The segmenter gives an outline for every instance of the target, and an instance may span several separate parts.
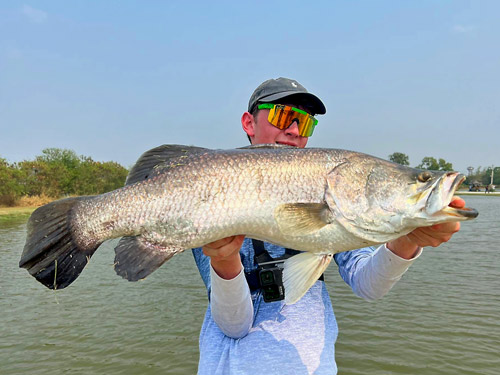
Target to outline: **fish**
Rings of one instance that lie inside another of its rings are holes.
[[[117,274],[130,281],[142,280],[178,253],[230,236],[241,235],[302,251],[284,262],[283,276],[286,304],[293,304],[301,298],[326,269],[335,253],[386,243],[409,233],[416,228],[442,223],[469,220],[477,217],[478,211],[472,208],[455,208],[448,206],[456,190],[466,177],[457,172],[435,171],[415,169],[355,151],[323,148],[299,148],[281,145],[259,145],[223,150],[181,145],[162,145],[144,153],[130,171],[124,187],[101,195],[65,198],[40,207],[28,219],[26,241],[19,264],[41,283],[51,289],[62,289],[71,284],[88,264],[93,254],[103,242],[110,239],[121,238],[115,248],[114,268]]]

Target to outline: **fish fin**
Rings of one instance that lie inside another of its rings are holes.
[[[275,209],[274,216],[281,232],[286,235],[297,236],[306,235],[319,230],[331,222],[331,213],[328,207],[325,203],[289,203],[287,204],[282,204]]]
[[[129,185],[139,181],[145,180],[153,174],[155,170],[162,166],[167,167],[170,160],[181,157],[197,153],[206,152],[211,150],[204,148],[192,146],[176,145],[161,145],[142,154],[130,171],[125,183],[125,185]]]
[[[293,148],[297,148],[298,147],[289,145],[281,144],[257,144],[255,145],[250,145],[238,148],[239,149],[244,149],[242,150],[249,149],[278,149]]]
[[[140,236],[134,237],[123,237],[115,248],[115,256],[114,267],[117,274],[130,281],[137,281],[143,279],[157,269],[177,253],[183,251],[184,249],[165,247],[150,243]]]
[[[305,294],[324,272],[330,263],[333,256],[332,254],[319,255],[308,252],[304,252],[287,259],[284,264],[283,277],[283,282],[285,290],[285,302],[288,304],[294,304]]]
[[[29,219],[27,226],[27,238],[18,267],[24,268],[42,284],[51,289],[63,289],[72,283],[80,274],[101,243],[93,244],[86,248],[76,243],[71,228],[71,210],[78,202],[89,197],[81,197],[77,198],[69,198],[52,202],[35,210]]]

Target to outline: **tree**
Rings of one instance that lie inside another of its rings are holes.
[[[410,164],[408,155],[398,152],[394,152],[393,154],[389,155],[389,160],[395,163],[397,163],[405,166],[409,166]]]
[[[43,155],[37,157],[37,160],[43,161],[48,163],[61,164],[65,166],[66,168],[71,169],[77,167],[80,162],[80,159],[76,153],[72,150],[67,149],[51,148],[47,148],[41,151]]]
[[[453,171],[453,168],[452,163],[446,162],[444,159],[440,158],[438,162],[434,157],[424,157],[422,160],[421,164],[418,165],[417,168],[428,170],[443,171]]]
[[[24,194],[31,196],[44,195],[55,198],[71,195],[88,195],[101,194],[123,186],[128,172],[123,166],[113,162],[97,162],[86,156],[79,156],[72,150],[49,148],[42,151],[42,155],[36,157],[35,161],[24,161],[18,164],[21,177]]]
[[[492,167],[489,167],[485,169],[483,174],[480,180],[484,186],[489,185],[491,181],[491,177]],[[500,167],[494,167],[493,170],[494,177],[493,180],[493,185],[499,186],[500,184]]]
[[[440,158],[439,161],[439,170],[444,171],[453,171],[453,167],[452,163],[448,162],[447,163],[444,159]]]
[[[71,195],[75,194],[74,188],[74,184],[78,174],[78,170],[81,163],[81,159],[73,150],[54,148],[47,148],[41,151],[43,155],[37,157],[35,161],[41,164],[39,173],[39,177],[43,179],[44,193],[49,196],[56,197],[63,195]]]
[[[437,161],[434,157],[424,157],[422,160],[421,164],[418,165],[417,168],[429,170],[439,170],[439,165]]]
[[[80,165],[77,172],[77,178],[75,179],[73,188],[76,195],[91,195],[104,193],[118,188],[123,186],[129,171],[119,164],[114,162],[96,162],[89,158],[85,158]]]
[[[128,173],[127,169],[115,162],[96,162],[89,157],[79,156],[72,150],[49,148],[42,151],[42,155],[37,156],[34,161],[23,161],[19,163],[10,164],[4,159],[0,157],[0,205],[15,205],[20,196],[37,196],[44,195],[55,198],[71,195],[88,195],[101,194],[122,187]]]
[[[19,169],[15,165],[7,163],[6,159],[0,158],[0,205],[5,205],[10,206],[15,205],[17,200],[23,193],[23,187],[20,182],[20,178],[21,174]]]

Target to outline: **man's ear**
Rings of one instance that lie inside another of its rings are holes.
[[[248,112],[244,112],[241,118],[242,127],[249,137],[253,137],[255,134],[255,121],[254,116],[253,116]]]

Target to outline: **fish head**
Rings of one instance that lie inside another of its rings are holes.
[[[470,208],[454,208],[449,205],[458,186],[465,180],[465,176],[456,172],[422,170],[408,167],[366,155],[358,154],[346,159],[329,173],[326,200],[336,218],[346,229],[360,237],[373,242],[382,243],[409,233],[415,228],[447,222],[468,220],[476,217],[479,212]]]

